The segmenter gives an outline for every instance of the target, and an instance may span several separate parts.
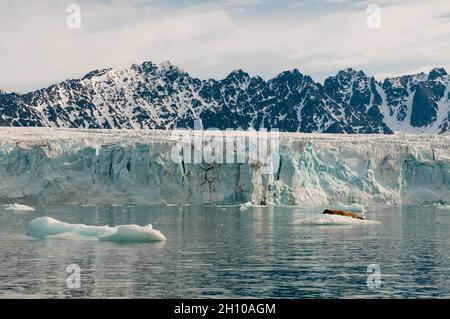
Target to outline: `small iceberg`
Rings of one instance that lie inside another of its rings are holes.
[[[82,224],[73,224],[62,222],[50,217],[40,217],[31,221],[27,233],[28,236],[36,238],[53,238],[76,239],[84,240],[89,239],[93,240],[119,242],[144,242],[165,241],[166,237],[158,230],[153,229],[152,225],[143,226],[133,225],[121,225],[113,227],[107,226],[90,226]]]
[[[323,226],[329,226],[350,225],[369,225],[380,224],[379,221],[360,219],[355,219],[355,218],[337,215],[319,215],[321,216],[314,217],[295,220],[292,224],[295,225],[300,225]]]
[[[339,201],[329,207],[333,210],[338,210],[354,212],[361,212],[361,213],[365,211],[364,206],[361,205],[356,203],[349,205],[344,204]]]
[[[30,211],[34,211],[36,210],[32,207],[25,205],[23,205],[15,203],[14,204],[8,205],[4,205],[5,209],[4,207],[5,210],[16,211],[23,211],[21,212]]]
[[[246,202],[248,203],[241,204],[239,210],[241,211],[245,211],[249,208],[253,206],[251,202]]]
[[[148,225],[143,227],[135,225],[122,225],[117,227],[116,231],[113,234],[105,236],[99,238],[100,241],[121,242],[144,242],[161,241],[165,241],[166,237],[159,231],[152,228],[152,225]]]

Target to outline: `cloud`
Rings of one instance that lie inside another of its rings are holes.
[[[391,78],[400,77],[406,75],[412,75],[421,73],[425,73],[425,74],[429,73],[432,69],[436,67],[436,65],[427,65],[429,66],[425,66],[418,68],[414,69],[410,69],[402,72],[396,73],[391,72],[375,74],[375,76],[374,76],[377,80],[381,81],[389,77]]]
[[[225,0],[225,5],[238,6],[251,6],[267,2],[267,0],[266,1],[262,0],[227,0],[226,2]]]
[[[148,60],[155,62],[169,60],[195,76],[220,78],[239,67],[267,78],[275,75],[282,70],[297,68],[319,80],[346,67],[361,68],[369,74],[399,74],[405,71],[433,65],[450,67],[450,43],[447,39],[450,31],[450,21],[441,17],[450,11],[450,2],[437,0],[424,1],[374,1],[382,4],[381,29],[368,29],[366,25],[367,14],[364,1],[351,1],[347,4],[326,4],[326,11],[307,9],[312,5],[295,7],[283,1],[271,3],[272,7],[266,11],[258,5],[260,0],[228,0],[246,8],[246,13],[238,12],[224,2],[212,4],[172,5],[167,2],[134,0],[128,2],[109,0],[79,2],[82,10],[82,29],[70,30],[66,27],[67,5],[74,1],[30,0],[15,0],[0,4],[0,27],[4,30],[0,35],[1,68],[0,89],[26,91],[70,78],[77,78],[91,70],[106,67],[125,67]]]

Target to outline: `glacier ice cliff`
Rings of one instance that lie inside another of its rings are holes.
[[[450,136],[397,134],[391,135],[345,135],[281,133],[277,169],[273,174],[264,174],[259,165],[246,163],[203,163],[173,162],[171,152],[176,141],[169,131],[129,130],[91,130],[35,128],[1,128],[0,133],[0,203],[21,202],[31,204],[131,204],[170,203],[175,204],[204,203],[237,204],[249,202],[256,204],[274,203],[278,205],[326,205],[334,202],[369,204],[450,204]]]

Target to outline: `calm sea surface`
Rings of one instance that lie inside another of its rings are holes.
[[[316,226],[294,225],[293,221],[319,214],[321,209],[282,208],[275,207],[251,208],[242,212],[237,207],[191,206],[123,206],[119,207],[101,206],[86,207],[78,206],[37,207],[35,212],[21,213],[0,209],[0,297],[65,298],[69,297],[98,298],[115,297],[126,298],[331,298],[450,297],[450,210],[413,206],[371,207],[366,214],[367,218],[380,221],[379,225],[333,226]],[[166,235],[168,242],[125,244],[80,240],[55,239],[33,240],[25,235],[29,222],[38,216],[49,216],[65,222],[94,225],[151,224]],[[67,288],[67,265],[77,264],[81,271],[81,289]],[[380,286],[370,276],[368,288],[368,265],[378,264],[381,274]]]

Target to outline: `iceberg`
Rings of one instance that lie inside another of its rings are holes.
[[[183,160],[174,162],[172,151],[178,142],[170,131],[134,130],[95,130],[36,128],[2,128],[0,135],[0,203],[25,202],[35,205],[69,204],[82,205],[110,204],[115,205],[140,204],[195,204],[234,205],[250,202],[254,205],[309,206],[327,207],[338,202],[344,205],[394,205],[407,204],[448,205],[450,201],[450,136],[401,134],[385,135],[359,135],[279,133],[279,155],[273,165],[277,169],[270,173],[264,170],[259,163],[240,162],[230,163],[217,161],[196,163]],[[229,132],[229,138],[251,136],[254,132]]]
[[[158,230],[153,229],[152,225],[143,226],[133,225],[121,225],[113,227],[107,226],[90,226],[82,224],[73,224],[62,222],[50,217],[40,217],[31,221],[27,232],[28,236],[35,238],[60,238],[69,239],[90,240],[121,242],[144,242],[165,241],[166,237]]]
[[[123,242],[144,242],[161,241],[165,241],[166,237],[159,231],[152,228],[152,225],[148,225],[143,227],[135,225],[122,225],[117,227],[116,231],[113,234],[104,236],[99,238],[100,241]]]
[[[23,205],[15,203],[14,204],[8,205],[4,205],[4,210],[20,211],[25,212],[34,211],[36,210],[32,207],[25,205]]]

